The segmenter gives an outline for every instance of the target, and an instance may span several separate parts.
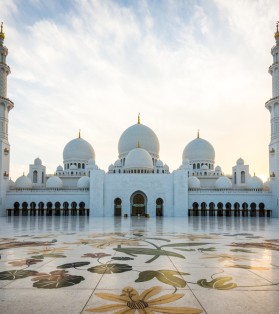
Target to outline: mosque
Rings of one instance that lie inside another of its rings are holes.
[[[54,175],[46,174],[46,168],[38,157],[29,166],[29,173],[20,177],[14,182],[9,178],[10,162],[10,145],[8,139],[8,115],[14,104],[7,96],[7,79],[10,69],[6,62],[8,50],[4,45],[5,35],[1,24],[0,41],[0,141],[1,152],[0,173],[0,216],[66,216],[71,215],[100,217],[123,216],[144,216],[148,217],[165,216],[226,216],[279,217],[278,201],[279,195],[279,34],[278,25],[275,34],[275,45],[271,50],[273,62],[268,71],[272,76],[272,98],[266,102],[265,106],[271,113],[271,139],[269,147],[269,162],[270,178],[264,185],[260,178],[250,174],[248,165],[240,157],[232,168],[232,175],[224,175],[220,166],[215,166],[215,150],[209,142],[199,136],[186,145],[182,155],[182,162],[178,169],[170,172],[169,167],[159,157],[160,146],[159,140],[151,128],[141,123],[139,115],[137,123],[127,128],[122,134],[118,143],[118,159],[108,167],[108,172],[97,167],[93,146],[80,136],[66,144],[63,151],[63,166],[59,165]]]

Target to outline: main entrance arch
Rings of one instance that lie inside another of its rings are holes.
[[[136,216],[140,215],[141,216],[145,216],[146,212],[146,206],[147,200],[146,196],[143,192],[137,191],[131,197],[131,216]]]

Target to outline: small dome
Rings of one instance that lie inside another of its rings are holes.
[[[95,159],[95,153],[90,143],[81,138],[76,138],[67,143],[64,149],[63,154],[64,163],[68,161],[72,161],[79,160],[87,161],[92,158],[93,159]]]
[[[60,165],[59,165],[56,170],[59,171],[63,171],[63,167]]]
[[[77,187],[81,189],[89,188],[90,184],[90,178],[88,176],[84,176],[80,178],[77,183]]]
[[[191,161],[189,162],[204,160],[213,161],[214,163],[215,156],[215,152],[213,146],[207,141],[198,137],[187,144],[183,152],[183,161],[184,159],[188,159]]]
[[[156,165],[156,167],[163,167],[163,162],[161,160],[157,160]]]
[[[109,171],[113,171],[114,167],[114,165],[112,163],[108,168]]]
[[[32,183],[29,177],[28,177],[24,175],[20,177],[15,181],[15,187],[19,189],[31,189],[32,187]]]
[[[141,148],[145,149],[149,153],[159,157],[159,147],[160,149],[159,141],[156,135],[153,130],[146,126],[142,124],[138,123],[138,124],[133,125],[126,129],[122,134],[120,138],[118,143],[118,147],[119,157],[127,155],[130,151],[134,149],[139,142],[141,147]]]
[[[169,171],[169,167],[166,163],[164,166],[164,170],[167,171]]]
[[[247,181],[247,188],[250,189],[261,189],[263,188],[263,184],[262,180],[258,177],[256,176],[254,176],[250,178]]]
[[[265,191],[269,191],[271,187],[271,183],[269,180],[265,182],[263,186],[263,188]]]
[[[201,186],[200,181],[197,177],[193,176],[192,176],[188,178],[188,187],[192,189],[200,189]]]
[[[73,164],[74,165],[70,165],[69,169],[72,170],[76,170],[77,168],[77,166]]]
[[[13,180],[9,179],[8,184],[8,188],[10,188],[10,189],[15,187],[15,184]]]
[[[244,165],[244,160],[241,158],[239,158],[236,162],[237,165]]]
[[[208,170],[209,169],[207,165],[203,165],[201,168],[201,170]]]
[[[231,180],[227,177],[226,176],[222,176],[218,178],[215,183],[215,188],[218,189],[232,189],[232,184]]]
[[[63,187],[63,183],[61,179],[57,176],[53,176],[49,177],[49,178],[46,183],[46,188],[51,189],[59,189]]]
[[[115,161],[114,166],[117,167],[121,167],[122,166],[121,162],[122,161],[118,159],[118,160]]]
[[[222,171],[220,166],[216,166],[215,169],[216,172],[221,172]]]
[[[125,169],[144,169],[153,170],[153,163],[152,159],[150,155],[145,149],[141,148],[136,148],[132,150],[131,150],[127,156],[126,159],[125,165]]]
[[[36,158],[34,161],[34,165],[40,166],[41,164],[42,166],[42,160],[40,158]]]

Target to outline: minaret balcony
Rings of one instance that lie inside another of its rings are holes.
[[[265,107],[270,110],[270,109],[274,104],[275,103],[279,101],[279,96],[277,96],[275,97],[270,99],[265,103]]]
[[[6,104],[9,111],[12,109],[13,109],[14,105],[14,103],[9,99],[2,96],[0,96],[0,101],[1,103],[1,99],[2,101],[3,99]]]

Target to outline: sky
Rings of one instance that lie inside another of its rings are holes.
[[[14,103],[14,108],[9,115],[9,141],[11,145],[11,176],[14,180],[28,170],[35,158],[40,157],[47,168],[47,173],[54,173],[58,165],[63,165],[63,148],[71,140],[77,137],[80,128],[82,138],[90,142],[96,152],[96,162],[101,169],[107,170],[109,165],[118,159],[118,140],[125,129],[137,122],[137,116],[140,111],[142,123],[152,128],[160,140],[160,160],[169,165],[171,172],[181,165],[183,148],[197,136],[198,128],[201,137],[209,141],[215,149],[215,165],[220,165],[224,174],[229,174],[237,159],[241,157],[250,165],[250,172],[264,178],[268,178],[268,147],[270,136],[269,113],[264,103],[271,98],[271,77],[267,71],[272,61],[270,50],[274,43],[275,22],[279,19],[279,1],[269,0],[237,0],[233,1],[215,0],[62,0],[0,0],[0,20],[4,22],[5,44],[10,51],[6,61],[12,70],[8,78],[8,96]]]

